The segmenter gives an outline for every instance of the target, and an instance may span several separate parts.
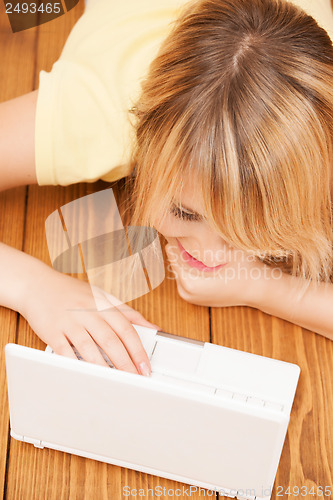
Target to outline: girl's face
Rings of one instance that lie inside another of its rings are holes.
[[[208,222],[205,218],[202,201],[192,186],[188,185],[186,189],[184,188],[182,194],[181,199],[175,196],[173,204],[169,213],[163,222],[156,219],[154,225],[157,231],[163,235],[176,252],[180,253],[185,264],[203,271],[212,271],[222,267],[231,262],[231,255],[233,248],[227,243],[210,227]]]

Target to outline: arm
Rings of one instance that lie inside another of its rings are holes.
[[[255,308],[264,312],[291,322],[327,337],[333,341],[333,284],[321,283],[317,286],[311,282],[303,294],[302,290],[303,280],[277,270],[239,251],[229,254],[230,260],[226,267],[215,273],[202,273],[190,268],[182,262],[181,256],[177,246],[168,244],[165,248],[171,267],[172,272],[177,282],[178,293],[185,300],[194,304],[213,307],[222,307],[243,305]]]
[[[308,287],[304,293],[300,293],[300,287],[304,281],[303,279],[294,277],[283,272],[278,279],[273,279],[270,268],[266,266],[267,279],[261,280],[262,286],[260,292],[254,301],[249,300],[248,305],[259,309],[264,312],[286,320],[324,336],[333,341],[333,284],[327,283],[322,283],[318,284],[310,283]]]
[[[34,148],[35,140],[35,114],[38,91],[36,90],[27,94],[0,104],[0,191],[17,186],[29,184],[36,184],[37,180],[35,170],[35,152]]]
[[[103,311],[96,310],[96,303],[89,284],[56,271],[37,259],[20,251],[0,243],[0,304],[22,314],[42,341],[50,345],[55,352],[76,359],[71,345],[75,346],[84,360],[108,367],[97,346],[101,347],[116,368],[134,373],[149,374],[149,358],[132,323],[150,328],[160,328],[146,320],[141,314],[125,304],[118,305],[111,295],[105,296],[102,291],[98,301],[103,301]],[[146,370],[141,366],[142,362],[146,364]]]
[[[0,243],[0,305],[16,310],[24,316],[37,335],[57,353],[77,359],[70,345],[76,347],[84,360],[107,366],[97,346],[102,348],[116,368],[135,373],[149,374],[149,360],[136,331],[131,323],[154,328],[159,328],[144,319],[142,315],[124,303],[118,308],[116,302],[102,295],[101,299],[108,311],[97,311],[94,297],[88,284],[57,272],[39,260],[4,244]],[[30,93],[0,104],[0,191],[21,185],[37,183],[35,168],[35,114],[38,91]],[[146,368],[140,365],[145,362]]]

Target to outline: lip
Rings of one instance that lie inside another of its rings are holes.
[[[225,263],[217,266],[211,267],[205,265],[200,261],[191,256],[182,246],[178,240],[176,237],[176,239],[177,243],[180,250],[183,258],[190,266],[194,267],[203,271],[213,271],[221,268],[227,265],[229,263]]]

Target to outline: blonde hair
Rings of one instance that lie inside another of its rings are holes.
[[[211,225],[230,245],[253,253],[266,264],[279,267],[286,272],[315,282],[332,281],[333,269],[332,243],[333,239],[331,193],[333,114],[333,47],[328,34],[303,10],[283,0],[203,0],[189,3],[161,47],[158,55],[151,64],[147,78],[142,84],[142,94],[134,109],[137,142],[133,157],[136,173],[133,190],[135,204],[132,223],[150,226],[157,213],[168,214],[175,194],[181,192],[188,175],[199,180],[206,214]]]

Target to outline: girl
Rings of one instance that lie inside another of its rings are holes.
[[[208,306],[248,305],[293,322],[333,339],[332,218],[333,49],[329,34],[333,25],[330,0],[311,2],[299,1],[316,19],[288,0],[200,0],[186,4],[181,0],[134,0],[116,6],[105,0],[90,0],[83,15],[73,29],[60,58],[49,73],[41,72],[39,90],[0,105],[1,122],[6,124],[1,147],[1,184],[3,189],[26,183],[67,185],[77,181],[112,180],[132,174],[134,209],[132,224],[153,225],[168,241],[167,250],[180,294],[187,301]],[[95,342],[102,347],[116,368],[149,374],[149,361],[131,322],[154,327],[131,308],[110,303],[110,311],[79,315],[68,310],[94,308],[88,284],[60,274],[33,258],[2,245],[0,303],[17,310],[26,318],[39,337],[58,353],[73,357],[73,345],[87,361],[105,364]]]

